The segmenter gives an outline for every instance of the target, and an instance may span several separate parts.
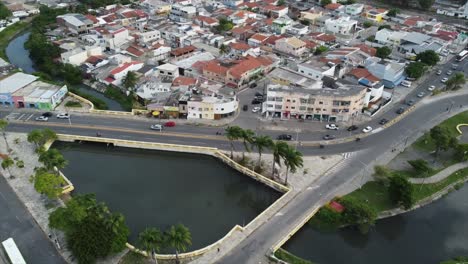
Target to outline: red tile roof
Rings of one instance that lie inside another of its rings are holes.
[[[86,62],[94,65],[95,64],[100,60],[104,59],[104,56],[97,55],[95,56],[91,56],[86,59]]]
[[[246,51],[250,49],[252,47],[247,44],[242,42],[236,43],[238,42],[232,42],[234,43],[230,43],[229,45],[231,49],[238,50]]]
[[[376,52],[376,49],[367,45],[363,44],[359,44],[354,47],[358,47],[361,51],[370,55],[371,56],[375,56]]]
[[[341,4],[337,3],[332,3],[327,5],[323,8],[331,10],[335,10],[342,6]]]
[[[234,77],[237,78],[241,78],[242,75],[250,71],[258,68],[263,66],[263,65],[259,60],[252,58],[251,59],[245,60],[237,64],[229,69],[229,73]]]
[[[252,39],[253,39],[263,43],[264,41],[268,39],[269,36],[264,35],[259,33],[257,33],[255,34],[249,38]]]
[[[266,41],[266,43],[271,45],[275,45],[275,44],[277,40],[285,38],[285,36],[281,35],[272,35],[274,36],[270,36]]]
[[[188,77],[180,76],[176,78],[175,78],[172,84],[174,85],[172,86],[186,86],[195,85],[197,83],[197,79]]]
[[[138,57],[142,56],[144,53],[145,52],[141,50],[136,47],[132,46],[129,46],[126,50],[126,51],[135,56]]]
[[[345,210],[345,207],[336,201],[333,201],[329,203],[329,206],[337,212],[341,213],[342,212]]]
[[[123,71],[129,67],[133,65],[140,64],[142,63],[137,61],[131,61],[133,62],[124,63],[120,66],[116,68],[115,68],[109,73],[112,75],[118,74],[119,73]]]
[[[87,18],[92,21],[94,22],[92,23],[98,23],[99,21],[96,17],[90,14],[88,14],[84,16],[86,16],[86,18]]]
[[[214,73],[225,76],[228,70],[229,69],[221,65],[218,61],[214,60],[206,62],[206,63],[201,70]]]
[[[230,30],[234,34],[242,34],[249,31],[249,30],[253,29],[253,26],[247,25],[248,26],[240,27],[236,27]]]
[[[218,23],[218,20],[214,18],[205,16],[197,16],[195,19],[204,23],[210,25]]]
[[[191,45],[189,46],[183,47],[181,48],[177,48],[171,51],[171,55],[175,56],[176,57],[189,53],[190,53],[196,50],[196,47],[195,47]]]
[[[348,73],[351,75],[357,78],[358,79],[364,78],[372,82],[376,82],[380,80],[380,79],[371,74],[367,69],[363,68],[354,68]]]

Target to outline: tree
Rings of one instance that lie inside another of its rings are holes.
[[[286,3],[286,1],[284,0],[278,0],[277,5],[278,6],[284,6]]]
[[[382,25],[378,27],[378,31],[382,30],[383,29],[387,29],[391,30],[391,26],[387,24],[386,25]]]
[[[83,195],[74,195],[71,199],[66,202],[65,207],[60,207],[51,213],[49,217],[49,226],[63,231],[66,233],[70,233],[88,214],[87,210],[93,206],[97,204],[94,194],[85,194]]]
[[[140,245],[142,249],[146,251],[149,256],[150,254],[155,261],[155,263],[157,263],[157,259],[154,254],[155,254],[161,250],[165,245],[165,243],[163,235],[159,229],[155,228],[147,228],[139,234],[138,239]]]
[[[327,51],[329,49],[325,46],[321,45],[321,46],[316,47],[314,54],[315,55],[319,55]]]
[[[222,44],[221,44],[219,48],[219,51],[220,55],[228,54],[230,49],[229,46]]]
[[[241,137],[243,141],[244,149],[242,153],[242,160],[245,160],[245,151],[250,152],[250,146],[253,142],[255,134],[252,130],[248,129],[241,131]]]
[[[285,184],[287,184],[288,180],[288,172],[295,173],[297,169],[298,168],[302,168],[303,166],[303,162],[302,153],[296,150],[296,148],[291,146],[287,145],[288,146],[283,154],[283,160],[286,167],[286,171]]]
[[[327,5],[332,3],[332,1],[330,0],[321,0],[320,3],[321,6],[323,7]]]
[[[64,168],[69,163],[57,149],[49,149],[49,150],[42,153],[41,153],[39,157],[39,161],[43,163],[48,170],[50,171],[56,168],[59,170]]]
[[[7,170],[11,178],[12,177],[13,177],[10,170],[10,167],[14,165],[14,160],[9,157],[7,157],[2,160],[1,167],[5,170]]]
[[[374,208],[372,208],[369,204],[356,199],[352,197],[343,197],[337,200],[341,204],[345,207],[342,218],[345,223],[350,224],[356,224],[362,226],[369,226],[374,224],[377,217],[377,213]]]
[[[423,63],[427,65],[432,66],[436,65],[439,61],[440,60],[439,56],[435,51],[431,50],[428,50],[417,54],[416,59],[417,61],[421,61]]]
[[[231,148],[231,159],[233,159],[234,141],[235,140],[237,140],[242,137],[242,133],[243,129],[238,126],[228,126],[225,130],[225,134],[227,138],[230,142]]]
[[[376,50],[376,57],[378,57],[382,59],[386,59],[392,52],[392,51],[389,47],[385,46],[381,47],[377,47]]]
[[[6,132],[5,131],[8,125],[8,122],[6,120],[2,119],[0,119],[0,130],[4,139],[7,149],[8,152],[10,149],[6,136]]]
[[[413,194],[414,190],[413,185],[409,182],[407,178],[400,175],[396,175],[390,178],[389,192],[391,200],[396,204],[401,205],[406,209],[410,209],[413,206],[414,202]]]
[[[188,228],[181,224],[176,224],[178,225],[173,226],[172,225],[168,231],[167,230],[165,235],[168,246],[172,247],[175,251],[176,255],[176,262],[179,263],[178,254],[179,252],[183,252],[187,250],[187,246],[188,248],[192,243],[192,239],[191,234]]]
[[[433,3],[434,5],[435,0],[418,0],[418,2],[422,9],[427,10],[432,7]]]
[[[62,64],[61,71],[62,71],[62,75],[64,79],[66,82],[74,85],[81,84],[83,79],[82,74],[82,72],[80,68],[76,66],[70,64],[64,63],[66,64]]]
[[[426,66],[424,63],[420,62],[411,62],[405,69],[406,74],[411,78],[415,78],[417,79],[421,77],[425,72],[426,70]]]
[[[453,137],[447,127],[435,126],[437,127],[433,127],[430,131],[430,137],[433,141],[436,147],[436,150],[435,155],[437,156],[441,150],[446,151],[452,146],[453,142],[452,137]]]
[[[455,147],[455,151],[454,153],[455,159],[461,162],[468,160],[468,144],[459,144]]]
[[[446,83],[446,89],[449,90],[456,90],[462,88],[460,87],[466,83],[466,79],[463,73],[457,73],[449,79]]]
[[[57,135],[56,134],[53,130],[46,128],[41,130],[39,129],[35,129],[28,133],[28,134],[27,138],[28,142],[33,143],[37,146],[41,146],[45,144],[46,142],[55,140],[57,139]]]
[[[259,155],[258,162],[258,166],[262,165],[261,164],[261,159],[262,153],[265,148],[269,148],[274,144],[272,139],[268,136],[263,135],[254,137],[253,144],[254,146],[257,150]]]
[[[411,160],[407,161],[414,169],[415,170],[420,174],[426,175],[430,174],[433,170],[429,165],[427,161],[422,159],[418,159],[414,160]]]
[[[58,197],[62,192],[62,186],[65,182],[62,177],[53,174],[48,172],[38,172],[34,177],[34,187],[37,192],[41,194],[45,194],[49,199],[54,199]]]
[[[281,159],[289,146],[286,142],[282,141],[277,141],[272,144],[271,148],[273,156],[272,169],[272,176],[276,175],[275,174],[275,164],[279,164],[277,165],[281,166]]]
[[[373,23],[369,21],[365,21],[363,24],[364,29],[365,28],[369,28],[373,26]]]
[[[130,89],[134,88],[137,82],[137,77],[134,71],[129,71],[125,77],[123,81],[123,84],[125,88]]]
[[[225,18],[220,18],[218,22],[219,24],[216,28],[218,31],[223,32],[231,30],[233,28],[234,24],[230,21]]]
[[[378,181],[383,182],[381,183],[386,183],[388,180],[392,175],[392,174],[391,170],[387,167],[383,165],[376,165],[374,168],[374,172],[373,177]]]
[[[12,14],[10,10],[2,3],[4,2],[0,2],[0,19],[4,19],[10,17]]]
[[[394,8],[392,9],[390,9],[387,14],[388,16],[393,17],[397,17],[395,16],[401,12],[400,9]]]

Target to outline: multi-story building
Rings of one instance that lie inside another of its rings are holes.
[[[174,4],[172,7],[169,15],[169,19],[175,22],[186,23],[191,22],[196,15],[196,7],[192,6],[186,6],[178,4]]]
[[[357,21],[352,19],[349,17],[339,17],[337,18],[330,18],[325,21],[325,31],[328,33],[335,34],[341,36],[349,36],[355,33],[357,25]]]
[[[291,37],[289,38],[285,38],[277,40],[275,44],[275,50],[276,50],[283,53],[297,57],[301,56],[307,51],[305,42],[295,37]]]
[[[388,12],[387,10],[383,9],[371,9],[366,12],[365,17],[370,20],[376,22],[382,22],[384,17]]]
[[[405,65],[404,63],[397,63],[392,61],[388,61],[375,57],[371,57],[365,60],[365,65],[366,69],[373,75],[382,80],[385,87],[389,88],[393,88],[399,85],[403,81],[405,77],[404,73]]]
[[[307,76],[315,80],[320,80],[325,76],[334,76],[336,66],[334,64],[330,64],[317,60],[314,59],[297,65],[298,69],[298,72]]]
[[[361,14],[363,10],[364,6],[363,4],[357,3],[353,3],[355,4],[347,5],[345,7],[345,13],[351,15],[355,16]]]
[[[57,23],[65,27],[71,32],[75,34],[79,34],[88,32],[91,29],[95,26],[94,22],[85,16],[81,14],[67,14],[63,15],[57,16]]]
[[[284,119],[295,118],[299,119],[332,122],[347,121],[361,113],[363,107],[366,94],[366,88],[358,85],[354,85],[337,83],[338,87],[333,89],[329,88],[309,89],[301,87],[277,85],[269,85],[267,88],[267,99],[263,106],[265,115]]]
[[[203,94],[192,94],[187,102],[187,115],[186,115],[188,119],[202,119],[217,120],[228,117],[233,115],[237,112],[238,108],[238,102],[237,97],[234,90],[226,87],[223,87],[215,89],[215,92],[211,91],[208,91],[202,87],[200,88]]]

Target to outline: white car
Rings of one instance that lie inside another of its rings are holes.
[[[448,78],[445,78],[441,79],[442,84],[443,83],[446,83],[448,80]]]
[[[433,85],[432,85],[428,87],[428,91],[432,91],[435,90],[435,86]]]
[[[452,72],[451,70],[447,71],[446,75],[447,74],[449,77],[452,73]]]
[[[418,96],[416,97],[421,98],[425,96],[425,92],[421,92],[416,95]]]
[[[252,110],[253,113],[256,113],[260,111],[262,109],[259,107],[253,107]]]
[[[365,127],[362,131],[362,132],[367,133],[371,132],[373,129],[371,126],[369,126]]]
[[[40,117],[36,117],[35,120],[38,121],[47,122],[48,121],[48,117],[44,116],[38,116]]]
[[[335,124],[327,124],[326,127],[326,129],[333,130],[337,130],[340,128]]]
[[[161,124],[155,124],[153,125],[152,126],[151,124],[150,129],[155,130],[157,130],[162,131],[163,127]]]
[[[55,116],[59,119],[69,119],[70,117],[68,113],[60,113]]]

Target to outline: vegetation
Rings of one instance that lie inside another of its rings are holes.
[[[425,10],[427,10],[431,8],[435,1],[436,0],[418,0],[418,2],[421,8]]]
[[[377,47],[376,50],[376,56],[382,59],[386,59],[392,52],[392,51],[389,47],[385,46],[381,47]]]
[[[10,10],[5,6],[3,2],[0,2],[0,19],[4,19],[10,17],[12,14]]]
[[[436,126],[431,129],[429,134],[431,139],[435,146],[435,153],[436,157],[438,155],[440,151],[446,151],[451,147],[455,147],[457,143],[457,142],[456,138],[452,136],[447,128],[442,126]]]
[[[123,84],[125,88],[132,90],[135,86],[138,80],[137,76],[134,71],[129,71],[123,80]]]
[[[192,244],[191,240],[192,242],[191,234],[188,228],[181,224],[178,224],[174,226],[171,226],[169,230],[165,232],[165,240],[168,246],[174,249],[176,254],[176,262],[178,263],[179,261],[178,254],[187,250],[187,248]]]
[[[468,262],[468,256],[459,256],[461,257],[456,257],[450,260],[444,261],[439,263],[442,264],[467,264]]]
[[[319,55],[327,51],[329,49],[325,46],[321,45],[321,46],[316,47],[314,54],[315,55]]]
[[[365,21],[363,24],[363,27],[366,28],[372,27],[374,24],[373,23],[369,21]]]
[[[29,24],[25,22],[18,22],[14,24],[7,27],[2,31],[0,33],[0,57],[7,61],[8,61],[8,59],[5,53],[5,50],[11,39],[24,30],[28,27],[29,27]]]
[[[440,57],[439,56],[435,51],[431,50],[428,50],[417,54],[416,59],[416,60],[421,62],[425,64],[430,66],[434,66],[440,61]]]
[[[242,152],[242,158],[244,161],[245,157],[245,151],[249,152],[251,151],[250,146],[254,142],[254,138],[255,134],[252,130],[248,129],[242,129],[240,138],[242,139],[244,147],[244,149]]]
[[[264,149],[268,149],[272,147],[273,143],[274,144],[272,139],[268,136],[263,136],[262,135],[254,137],[253,144],[253,145],[257,150],[259,156],[258,161],[258,166],[260,166],[261,162],[261,156],[264,150]]]
[[[118,102],[122,107],[125,111],[131,111],[135,102],[133,95],[128,95],[128,96],[122,92],[119,88],[112,86],[108,86],[104,94],[105,96]]]
[[[468,169],[466,168],[453,173],[449,176],[442,180],[436,183],[424,184],[414,184],[414,191],[413,195],[415,201],[419,201],[432,195],[433,194],[438,192],[444,189],[448,186],[457,182],[461,182],[465,181],[468,177]]]
[[[418,174],[426,175],[430,175],[434,170],[430,167],[427,161],[422,159],[417,159],[415,160],[411,160],[407,161],[414,169]]]
[[[82,92],[78,90],[73,88],[69,88],[70,92],[71,92],[92,102],[95,108],[101,110],[107,110],[108,108],[107,104],[102,100],[93,96]]]
[[[378,27],[378,31],[382,30],[383,29],[387,29],[391,30],[391,25],[385,24],[386,25],[381,25]]]
[[[320,0],[320,5],[323,7],[327,5],[332,3],[332,1],[330,0]]]
[[[366,38],[366,40],[370,42],[374,42],[375,40],[375,36],[372,35]]]
[[[157,253],[165,246],[165,242],[163,234],[159,229],[155,228],[147,228],[139,234],[138,239],[139,244],[141,249],[142,249],[147,252],[148,256],[151,256],[155,261],[157,264],[157,258],[153,255]]]
[[[284,151],[284,153],[282,153],[282,158],[283,158],[286,169],[285,183],[287,186],[289,172],[294,173],[296,172],[297,168],[302,168],[303,166],[303,161],[302,154],[293,147],[289,145],[288,146]]]
[[[52,130],[48,128],[44,128],[46,129],[35,129],[28,133],[27,138],[28,143],[33,143],[37,146],[35,147],[40,147],[44,145],[46,142],[57,139],[57,137],[56,133]]]
[[[242,135],[242,128],[241,128],[238,126],[228,126],[225,130],[225,134],[227,138],[230,142],[231,149],[231,153],[230,156],[232,160],[233,158],[234,144],[234,140],[238,140]]]
[[[286,5],[286,1],[284,0],[278,0],[277,5],[278,6],[282,6]]]
[[[272,176],[276,175],[275,174],[275,164],[278,164],[280,167],[281,165],[281,159],[284,154],[288,148],[289,146],[286,142],[282,141],[276,141],[271,147],[272,155],[273,153],[272,172]]]
[[[394,204],[401,205],[406,209],[410,209],[414,203],[413,189],[413,185],[409,182],[407,178],[400,175],[397,175],[390,178],[389,191],[390,197]]]
[[[311,261],[305,260],[298,257],[285,250],[280,248],[274,254],[277,258],[286,262],[290,264],[313,264]]]
[[[230,49],[230,47],[224,44],[221,44],[219,48],[219,51],[220,55],[228,54]]]
[[[427,69],[425,64],[421,62],[411,62],[405,69],[406,74],[411,78],[415,78],[417,79],[421,77],[426,71],[426,69]]]
[[[10,169],[10,167],[14,165],[14,160],[9,157],[7,157],[3,159],[1,163],[1,167],[5,170],[7,170],[11,178],[12,175]]]
[[[392,17],[396,17],[397,14],[401,13],[400,9],[396,8],[393,8],[389,10],[387,14],[388,16]]]
[[[37,192],[45,195],[50,199],[54,199],[58,197],[62,192],[62,187],[65,182],[63,178],[60,176],[41,169],[37,171],[34,177],[34,187]]]
[[[82,107],[81,103],[76,101],[68,101],[65,103],[65,107],[78,107],[76,108]]]
[[[142,255],[133,251],[129,251],[120,261],[119,264],[147,264],[148,262],[146,258]]]
[[[56,228],[65,232],[67,243],[78,263],[95,263],[98,258],[102,258],[114,253],[119,252],[124,249],[129,233],[124,218],[121,214],[111,213],[104,203],[98,203],[93,195],[78,195],[67,202],[65,207],[58,208],[49,216],[49,224],[52,228]]]
[[[6,144],[8,145],[6,136],[6,132],[5,131],[8,125],[8,122],[4,119],[0,119],[0,130],[4,139]]]
[[[449,79],[446,83],[446,90],[457,90],[461,88],[466,82],[466,79],[463,73],[457,73]]]
[[[230,21],[225,18],[220,18],[219,21],[219,25],[215,27],[219,32],[223,32],[231,30],[234,26],[234,24]]]
[[[50,171],[54,171],[55,169],[59,170],[64,168],[69,163],[57,149],[50,149],[39,154],[39,161],[43,163],[46,169]],[[58,170],[57,173],[58,175]]]

